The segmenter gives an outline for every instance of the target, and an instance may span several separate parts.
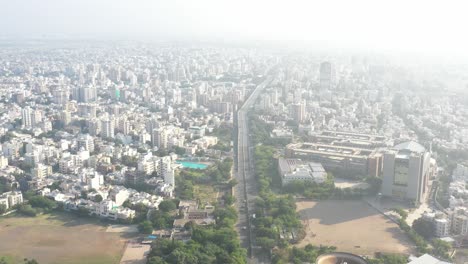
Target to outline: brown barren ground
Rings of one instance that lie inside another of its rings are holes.
[[[76,264],[80,263],[99,264],[112,264],[119,263],[121,257],[124,249],[125,241],[121,234],[115,233],[106,233],[104,226],[98,224],[96,220],[92,219],[83,219],[64,213],[52,214],[54,215],[47,214],[38,216],[33,218],[27,217],[13,216],[4,218],[0,218],[0,256],[5,255],[20,260],[24,258],[36,259],[39,263]]]
[[[377,252],[392,253],[411,254],[414,250],[414,246],[409,240],[407,236],[399,229],[398,225],[388,219],[363,201],[336,201],[303,201],[297,202],[297,210],[300,215],[306,232],[306,236],[298,245],[302,247],[308,244],[318,245],[335,246],[338,251],[343,251],[363,255],[372,255]]]

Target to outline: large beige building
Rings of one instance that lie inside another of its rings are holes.
[[[357,175],[363,175],[379,176],[381,169],[381,154],[374,150],[351,147],[339,146],[329,144],[313,143],[295,143],[287,145],[285,153],[288,158],[295,158],[317,162],[322,164],[325,169],[335,172],[349,173]]]
[[[294,143],[287,146],[285,153],[288,158],[297,158],[321,163],[327,171],[349,174],[360,175],[380,176],[382,172],[382,163],[383,157],[382,152],[389,144],[392,145],[385,137],[377,135],[340,131],[320,131],[309,134],[309,142],[301,143]]]
[[[419,203],[423,201],[425,195],[428,190],[428,181],[431,176],[431,154],[421,145],[415,142],[407,142],[398,145],[387,151],[384,155],[382,193],[385,196],[396,198],[402,200],[407,200]]]

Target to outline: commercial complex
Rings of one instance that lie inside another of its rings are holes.
[[[375,176],[380,176],[382,171],[383,151],[387,146],[391,144],[386,137],[372,134],[358,133],[342,131],[333,131],[326,130],[311,133],[307,136],[308,142],[289,144],[286,148],[285,155],[290,158],[296,158],[318,162],[322,164],[324,168],[338,174],[352,174],[364,176],[366,175]]]
[[[421,145],[415,142],[407,142],[398,145],[385,152],[384,157],[383,170],[382,195],[403,200],[409,200],[418,203],[422,202],[426,193],[428,190],[428,182],[433,172],[431,168],[431,154]]]
[[[381,154],[375,150],[364,149],[360,148],[339,146],[329,144],[311,143],[292,143],[287,146],[285,152],[286,157],[291,158],[297,158],[305,160],[309,160],[321,163],[326,170],[328,170],[339,173],[349,173],[363,175],[379,176],[381,169]]]

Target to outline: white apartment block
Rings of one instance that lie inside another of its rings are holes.
[[[7,209],[12,207],[18,204],[22,204],[23,202],[23,197],[21,192],[17,191],[10,191],[12,192],[7,192],[0,195],[0,204],[4,204],[5,205]]]
[[[78,155],[68,155],[63,157],[62,157],[59,162],[59,171],[62,173],[70,173],[72,172],[77,168],[82,166],[82,161]]]
[[[35,168],[32,169],[32,176],[35,178],[44,178],[48,176],[52,175],[52,168],[51,166],[40,163],[38,164],[36,164]]]
[[[0,155],[0,169],[4,169],[5,168],[9,165],[8,162],[8,158],[7,158],[2,155]]]

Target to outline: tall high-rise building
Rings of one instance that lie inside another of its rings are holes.
[[[302,123],[304,122],[306,117],[305,108],[305,103],[303,102],[299,103],[298,103],[290,105],[290,114],[296,123]]]
[[[106,118],[101,121],[101,136],[107,138],[114,138],[114,120],[113,120]]]
[[[86,102],[84,103],[95,101],[97,98],[97,91],[96,87],[92,86],[87,86],[83,87],[80,87],[80,102]]]
[[[42,122],[43,116],[42,118],[42,113],[41,111],[36,109],[37,110],[32,111],[31,116],[31,125],[32,127],[36,127],[38,124]]]
[[[82,134],[78,136],[77,141],[77,145],[78,149],[80,149],[82,148],[87,151],[92,152],[95,150],[94,143],[94,138],[88,134]]]
[[[384,154],[382,193],[385,196],[396,198],[402,200],[407,200],[419,203],[423,201],[425,193],[427,192],[427,186],[431,171],[430,165],[431,154],[421,145],[415,142],[407,142],[398,145]]]
[[[77,87],[73,89],[72,90],[72,99],[76,100],[77,102],[84,103],[96,101],[97,97],[97,91],[96,87],[92,86],[80,86],[82,87]]]
[[[21,110],[22,120],[22,127],[25,128],[30,128],[32,124],[32,109],[28,106]]]
[[[331,63],[326,61],[327,62],[322,62],[320,66],[320,90],[322,91],[326,90],[330,90],[333,88],[335,80],[335,74],[333,65]]]
[[[65,89],[61,89],[57,90],[54,90],[53,93],[53,102],[56,104],[63,105],[67,104],[69,97],[69,92]]]
[[[167,149],[168,137],[167,129],[163,127],[162,128],[154,129],[152,132],[152,142],[153,146],[156,146],[161,149]]]
[[[62,121],[63,125],[66,126],[71,123],[71,115],[70,111],[66,110],[65,110],[61,112],[60,117],[60,121]]]

